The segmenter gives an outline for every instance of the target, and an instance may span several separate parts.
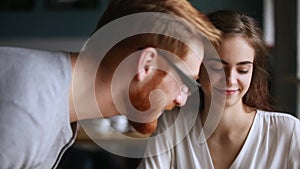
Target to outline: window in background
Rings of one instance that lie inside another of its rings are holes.
[[[97,0],[45,0],[45,5],[46,9],[54,10],[63,9],[94,9],[96,8],[98,4],[97,5]]]
[[[300,28],[300,0],[298,0],[297,3],[297,58],[298,62],[297,67],[297,75],[298,91],[298,100],[297,109],[298,113],[297,111],[298,118],[300,118],[300,30],[299,32]]]
[[[267,43],[269,47],[274,47],[275,43],[275,30],[274,15],[275,17],[274,10],[274,0],[264,0],[263,3],[263,29],[265,37],[266,43]]]

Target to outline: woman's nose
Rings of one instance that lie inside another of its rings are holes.
[[[236,76],[234,71],[229,70],[227,71],[226,72],[226,81],[227,85],[230,85],[235,84],[237,80],[236,81]]]

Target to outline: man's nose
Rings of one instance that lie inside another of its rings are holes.
[[[188,94],[183,91],[182,90],[174,101],[177,106],[184,106],[186,103],[188,96]]]

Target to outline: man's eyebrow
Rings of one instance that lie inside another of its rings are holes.
[[[221,62],[222,62],[220,58],[206,58],[208,59],[204,59],[204,62],[210,61]]]
[[[175,70],[181,78],[184,83],[186,84],[190,91],[192,93],[198,90],[198,87],[201,86],[195,79],[193,79],[187,75],[180,69],[167,57],[163,55],[161,55],[170,66],[175,69]],[[197,77],[198,79],[198,76]]]

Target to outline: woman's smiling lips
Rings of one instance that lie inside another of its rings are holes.
[[[238,89],[221,89],[215,88],[215,89],[223,94],[227,95],[228,96],[235,94],[237,91],[238,93]]]

